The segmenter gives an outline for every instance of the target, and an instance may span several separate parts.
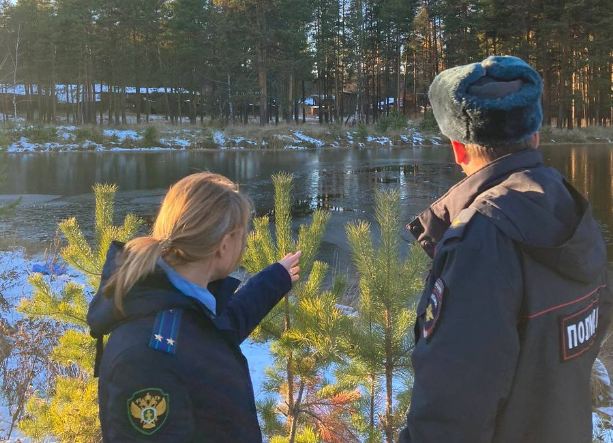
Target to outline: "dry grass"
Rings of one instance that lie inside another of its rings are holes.
[[[541,139],[543,143],[561,142],[566,143],[613,143],[613,127],[599,127],[577,128],[571,130],[548,127],[544,127],[541,131]]]

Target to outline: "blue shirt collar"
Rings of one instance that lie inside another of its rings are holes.
[[[166,262],[160,257],[157,261],[157,265],[165,272],[169,280],[176,289],[186,296],[193,298],[200,302],[209,311],[212,316],[215,316],[216,310],[216,300],[213,294],[206,288],[204,288],[190,281],[177,272],[173,267]]]

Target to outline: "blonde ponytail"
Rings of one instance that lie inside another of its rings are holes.
[[[119,266],[109,280],[105,287],[105,291],[108,296],[112,296],[116,307],[119,311],[123,313],[123,297],[134,285],[140,279],[153,271],[155,267],[157,259],[162,255],[162,242],[150,236],[144,236],[135,238],[128,242],[124,247]]]
[[[154,271],[158,258],[162,257],[174,264],[191,262],[211,258],[225,235],[241,229],[244,235],[252,212],[252,205],[249,199],[238,192],[238,186],[225,177],[214,173],[202,172],[185,177],[170,188],[163,201],[151,235],[135,238],[126,244],[115,271],[104,288],[105,295],[113,297],[116,308],[123,314],[123,298],[138,281]]]

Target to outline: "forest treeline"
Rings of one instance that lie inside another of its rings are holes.
[[[52,122],[64,115],[76,123],[126,123],[126,112],[135,113],[139,123],[152,113],[163,114],[172,122],[183,116],[195,122],[204,117],[246,122],[257,115],[261,124],[280,120],[302,120],[306,104],[317,105],[319,122],[374,121],[394,108],[409,115],[427,109],[427,89],[434,76],[446,67],[481,59],[492,54],[514,54],[532,63],[543,76],[545,123],[564,128],[593,125],[612,125],[613,3],[609,0],[175,0],[3,0],[0,4],[0,112],[7,115],[24,114],[29,121]]]

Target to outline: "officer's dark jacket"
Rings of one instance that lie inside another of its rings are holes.
[[[110,333],[99,367],[99,405],[104,442],[152,441],[177,443],[186,442],[260,442],[262,438],[257,418],[252,385],[247,362],[238,346],[291,287],[291,278],[283,266],[276,263],[249,279],[241,289],[235,292],[239,284],[238,280],[230,278],[211,283],[208,288],[216,298],[217,316],[210,316],[200,302],[177,291],[160,268],[135,285],[124,299],[125,318],[115,311],[112,300],[97,292],[90,306],[87,318],[94,338]],[[150,430],[144,429],[138,419],[139,408],[130,401],[149,391],[166,394],[168,399],[163,408],[158,408],[159,417]],[[151,347],[161,313],[176,319],[177,312],[181,313],[179,325],[172,333],[173,352],[164,352]],[[123,245],[114,242],[109,251],[103,273],[102,286],[115,267],[115,260]],[[136,414],[130,416],[135,406]]]
[[[400,443],[498,442],[503,443],[574,443],[591,442],[591,407],[590,372],[609,319],[612,296],[607,280],[607,264],[605,244],[586,200],[568,184],[556,170],[543,166],[540,151],[530,149],[500,158],[457,184],[407,227],[434,258],[424,293],[417,307],[416,344],[412,358],[415,376],[408,425],[401,433]]]

